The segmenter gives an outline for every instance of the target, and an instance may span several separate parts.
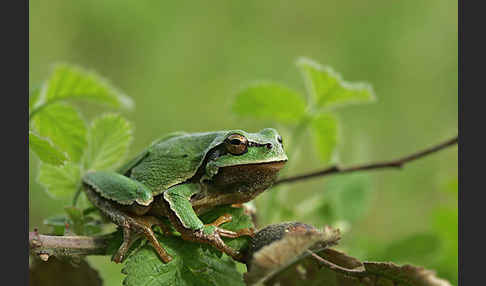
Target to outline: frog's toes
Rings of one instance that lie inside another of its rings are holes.
[[[112,256],[112,260],[116,263],[122,263],[128,251],[133,243],[139,238],[140,238],[140,234],[138,234],[132,231],[129,227],[130,226],[126,226],[122,228],[123,230],[123,241],[116,253]]]
[[[209,224],[206,224],[206,226],[213,226],[218,227],[223,224],[232,221],[232,216],[229,214],[224,214],[218,218],[213,222]]]

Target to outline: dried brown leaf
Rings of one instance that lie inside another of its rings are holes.
[[[434,271],[411,265],[400,266],[390,262],[363,262],[342,252],[327,247],[335,244],[339,238],[339,231],[327,228],[320,232],[311,226],[300,223],[287,223],[270,226],[258,232],[253,239],[250,245],[250,250],[248,266],[249,272],[245,274],[245,280],[248,285],[313,285],[346,286],[370,285],[377,286],[451,286],[449,282],[436,276]]]
[[[447,281],[439,278],[435,276],[435,272],[424,268],[411,265],[408,264],[401,266],[395,264],[390,262],[363,262],[365,268],[367,272],[372,273],[377,276],[384,277],[397,282],[401,283],[405,285],[424,286],[450,286],[451,284]]]
[[[326,227],[321,231],[314,228],[312,226],[300,223],[283,223],[269,226],[256,233],[250,244],[250,251],[248,267],[250,271],[245,274],[245,281],[249,284],[255,284],[266,280],[286,267],[296,261],[311,248],[317,248],[321,249],[331,245],[335,245],[340,238],[339,231]]]

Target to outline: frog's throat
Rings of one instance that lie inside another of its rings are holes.
[[[221,167],[215,175],[205,185],[206,191],[202,192],[200,196],[197,195],[190,199],[195,211],[202,213],[210,209],[215,206],[239,203],[244,203],[252,200],[267,189],[271,187],[276,180],[279,170],[284,167],[286,161],[274,161],[276,162],[257,163],[245,164]]]

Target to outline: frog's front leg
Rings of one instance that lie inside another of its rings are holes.
[[[225,244],[221,237],[229,237],[234,238],[245,235],[251,235],[246,232],[235,232],[219,228],[220,225],[231,220],[231,216],[224,215],[211,224],[204,225],[195,212],[190,202],[190,197],[199,191],[199,185],[195,184],[182,184],[172,187],[163,193],[164,200],[167,205],[167,215],[172,224],[181,235],[184,240],[199,242],[209,244],[215,247],[238,261],[242,261],[242,254]]]
[[[151,208],[147,206],[145,211],[141,210],[142,208],[138,207],[131,213],[126,210],[130,207],[118,205],[115,201],[104,198],[97,192],[93,189],[102,186],[114,185],[120,188],[126,187],[130,188],[130,184],[124,184],[124,179],[120,179],[118,175],[111,176],[107,175],[100,177],[88,174],[84,180],[85,187],[84,190],[89,200],[105,215],[116,224],[122,228],[123,232],[123,241],[117,252],[113,256],[112,260],[117,263],[122,262],[132,243],[141,235],[145,236],[151,243],[162,260],[167,263],[172,259],[158,241],[151,227],[158,224],[161,228],[166,229],[161,221],[154,217],[143,215]],[[103,190],[106,192],[109,190]]]

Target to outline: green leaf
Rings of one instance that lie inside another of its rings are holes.
[[[344,176],[336,176],[328,178],[324,186],[326,196],[318,195],[311,196],[296,207],[297,212],[307,220],[320,224],[326,224],[338,227],[344,232],[346,232],[347,226],[355,222],[366,215],[370,207],[373,190],[369,176],[364,174],[352,174]]]
[[[86,214],[86,210],[81,212],[81,209],[73,207],[66,207],[65,210],[69,217],[65,215],[56,215],[45,219],[43,223],[46,225],[53,227],[53,235],[64,235],[67,228],[74,231],[77,235],[93,235],[101,232],[102,229],[101,226],[104,222],[99,219],[96,219],[92,216]],[[121,237],[120,242],[121,244]]]
[[[49,139],[41,137],[33,132],[29,130],[29,146],[32,151],[37,155],[42,162],[54,165],[61,165],[68,160],[68,155],[57,148]]]
[[[53,229],[53,235],[64,235],[66,226],[66,224],[68,225],[72,223],[65,215],[55,215],[57,216],[50,217],[44,220],[43,222],[44,224],[52,227]]]
[[[160,242],[173,259],[170,263],[164,264],[148,243],[140,248],[134,250],[133,254],[129,256],[122,272],[127,275],[123,285],[239,285],[243,285],[242,275],[237,270],[235,262],[212,247],[204,244],[188,242],[174,236],[170,237],[157,235]],[[245,228],[254,227],[251,218],[245,214],[243,208],[236,208],[229,206],[221,206],[210,211],[201,216],[201,220],[205,223],[211,223],[224,214],[231,215],[232,221],[223,224],[219,227],[229,230],[236,231]],[[240,250],[248,244],[249,236],[233,239],[223,238],[230,247]],[[118,243],[118,247],[122,239]]]
[[[338,176],[329,178],[326,184],[326,190],[328,190],[328,195],[334,207],[336,217],[342,220],[353,222],[364,216],[368,210],[371,202],[371,196],[372,188],[370,179],[368,175],[360,174],[353,174],[346,176]]]
[[[40,166],[38,179],[39,183],[43,185],[46,190],[48,194],[55,198],[62,199],[70,199],[74,194],[81,183],[81,171],[79,166],[71,162],[67,162],[66,164],[59,166],[54,166],[46,164],[41,164]]]
[[[72,222],[72,225],[70,225],[76,234],[81,235],[85,234],[84,233],[84,216],[82,210],[77,208],[73,206],[69,207],[66,207],[65,210],[69,217]]]
[[[307,58],[302,58],[297,61],[297,66],[301,69],[312,100],[313,100],[317,108],[331,108],[337,106],[351,103],[366,102],[372,101],[375,99],[374,92],[370,84],[364,83],[350,83],[342,80],[341,76],[329,67],[325,67]]]
[[[440,245],[440,239],[436,234],[430,233],[420,233],[418,234],[414,234],[404,238],[396,240],[386,247],[378,257],[381,260],[390,260],[395,262],[418,263],[423,263],[428,257],[430,258],[436,256],[438,250]]]
[[[101,232],[100,222],[96,220],[90,216],[86,216],[82,210],[78,208],[71,206],[73,207],[66,207],[65,210],[69,217],[68,223],[69,227],[73,230],[75,234],[82,235],[92,235]]]
[[[83,227],[83,231],[84,235],[92,235],[100,233],[102,230],[102,226],[103,222],[90,216],[84,216]]]
[[[265,82],[249,86],[239,92],[233,105],[233,111],[242,116],[251,116],[257,118],[274,120],[285,123],[295,123],[303,117],[305,113],[306,104],[301,95],[297,92],[284,86],[275,83]]]
[[[145,285],[243,285],[242,275],[238,272],[233,261],[225,259],[221,259],[209,246],[201,244],[188,242],[173,236],[170,237],[159,235],[158,239],[161,244],[174,259],[165,265],[158,256],[151,245],[147,244],[128,257],[122,272],[127,275],[123,282],[125,286]]]
[[[458,210],[456,206],[451,208],[443,207],[436,209],[433,214],[434,219],[433,224],[435,230],[437,234],[441,239],[441,247],[437,256],[436,269],[439,274],[452,280],[453,283],[457,283],[458,277]]]
[[[59,100],[74,99],[87,100],[117,108],[133,108],[133,102],[130,97],[126,96],[114,87],[105,79],[94,72],[76,66],[65,64],[59,64],[54,67],[53,72],[41,89],[40,98],[32,108],[40,111],[42,107]]]
[[[34,106],[36,106],[38,103],[40,96],[40,88],[34,88],[29,95],[29,116],[33,110]]]
[[[454,197],[455,198],[457,198],[458,190],[459,186],[458,185],[458,179],[457,177],[448,181],[445,187],[441,189],[445,192],[448,193]]]
[[[435,210],[433,214],[434,220],[434,227],[438,234],[446,240],[449,244],[447,245],[450,246],[457,255],[458,239],[458,211],[457,207],[451,208],[442,207]]]
[[[39,135],[50,139],[54,145],[58,146],[63,151],[65,151],[73,162],[79,162],[86,145],[86,124],[78,111],[74,108],[66,104],[56,103],[42,109],[33,119],[34,128],[36,129]]]
[[[332,158],[338,142],[338,124],[336,118],[330,114],[324,113],[326,114],[320,114],[313,118],[311,123],[314,140],[321,159],[324,163],[328,163]]]
[[[129,122],[119,115],[115,114],[107,114],[95,119],[90,126],[88,134],[88,147],[84,159],[85,168],[91,170],[111,170],[117,167],[122,162],[126,155],[130,144],[133,138],[133,127]]]

